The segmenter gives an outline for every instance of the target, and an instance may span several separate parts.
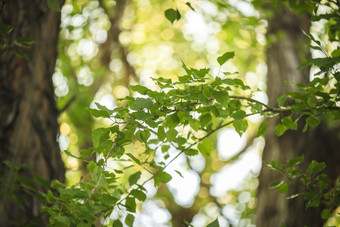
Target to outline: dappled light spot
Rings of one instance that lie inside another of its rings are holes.
[[[88,86],[92,85],[92,84],[94,81],[94,77],[93,72],[89,69],[90,68],[86,66],[82,68],[77,75],[78,83],[80,84],[88,87]]]
[[[241,138],[236,131],[232,128],[222,129],[218,134],[218,138],[217,147],[219,154],[220,157],[225,160],[230,158],[237,154],[239,152],[244,148],[246,142],[247,136],[246,134],[243,134]]]
[[[113,60],[111,61],[109,66],[111,71],[115,72],[117,73],[121,71],[123,65],[121,60],[116,58],[115,59],[111,59]]]
[[[53,75],[52,77],[53,83],[55,87],[55,92],[56,96],[61,97],[65,96],[67,95],[69,91],[68,82],[67,78],[59,71],[56,71]]]
[[[145,202],[144,202],[142,206],[142,213],[137,212],[136,217],[135,226],[169,226],[167,223],[171,220],[171,215],[165,207],[164,203],[160,200],[149,200]]]
[[[227,191],[236,189],[241,186],[245,179],[250,176],[255,174],[256,176],[259,172],[261,167],[261,159],[254,148],[254,147],[250,146],[245,153],[240,156],[240,158],[232,163],[225,166],[220,171],[216,173],[211,176],[211,182],[213,186],[211,190],[212,195],[218,196],[222,195]]]
[[[97,46],[92,40],[86,39],[81,39],[78,44],[77,51],[77,53],[85,59],[85,60],[89,60],[90,59],[96,54],[98,50]]]
[[[116,87],[115,87],[113,91],[113,94],[116,99],[119,99],[124,98],[129,95],[129,89],[127,87],[120,85]]]
[[[174,33],[173,30],[169,29],[167,29],[163,30],[160,34],[161,38],[164,40],[170,40],[174,37]]]
[[[200,152],[198,155],[194,156],[188,157],[190,165],[194,170],[198,172],[202,172],[204,169],[206,162],[206,161],[202,154]]]
[[[64,122],[64,124],[63,122],[60,126],[60,132],[65,135],[68,135],[70,133],[71,129],[69,125],[70,124],[68,124]]]
[[[70,140],[68,136],[64,134],[60,134],[58,138],[58,139],[60,150],[62,150],[62,151],[67,149],[69,145],[69,140]]]

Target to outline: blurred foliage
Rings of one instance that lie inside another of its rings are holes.
[[[288,111],[284,109],[274,109],[261,102],[251,98],[253,91],[238,78],[225,77],[223,70],[215,79],[209,74],[210,68],[197,69],[188,67],[182,62],[182,66],[186,73],[184,76],[179,76],[177,82],[161,77],[154,80],[158,89],[152,90],[142,85],[131,85],[131,89],[139,95],[125,97],[120,101],[125,101],[126,105],[110,109],[96,102],[96,107],[89,110],[94,117],[110,118],[111,122],[107,127],[100,127],[94,130],[92,135],[93,147],[88,150],[82,150],[79,157],[65,150],[68,156],[82,161],[94,155],[98,158],[88,162],[87,167],[90,177],[68,188],[63,187],[60,182],[54,181],[51,186],[60,192],[60,196],[56,197],[49,191],[46,196],[46,202],[51,205],[42,207],[50,216],[50,224],[85,225],[92,223],[99,217],[107,218],[115,211],[125,211],[123,217],[127,225],[132,226],[137,206],[136,200],[143,202],[147,198],[145,185],[152,179],[155,187],[169,182],[173,177],[165,171],[180,155],[193,156],[201,154],[209,160],[215,145],[208,138],[222,128],[233,125],[234,129],[241,135],[245,133],[248,127],[246,117],[258,114],[266,116]],[[227,52],[218,58],[220,67],[235,55]],[[209,203],[203,202],[204,205],[211,205],[212,200],[220,210],[223,205],[214,196],[210,196]],[[248,202],[251,196],[241,192],[239,197],[240,201]],[[241,91],[248,95],[241,96],[235,95]],[[206,184],[201,186],[209,187],[210,183],[208,179]],[[121,219],[115,219],[114,223],[121,223]],[[131,149],[131,146],[139,146],[139,148]],[[266,130],[261,130],[260,137]],[[194,210],[194,214],[200,210]],[[177,171],[180,176],[183,174]]]
[[[95,121],[89,114],[88,108],[95,101],[112,108],[118,106],[125,105],[124,101],[116,100],[132,93],[127,84],[140,84],[152,87],[151,76],[156,78],[160,76],[174,79],[183,72],[180,61],[182,60],[191,66],[199,68],[210,67],[214,76],[218,75],[219,67],[216,59],[223,51],[234,50],[238,57],[222,66],[222,70],[228,69],[231,75],[246,80],[254,90],[258,89],[265,90],[264,78],[265,74],[264,54],[265,34],[265,21],[258,18],[257,12],[253,9],[254,16],[245,17],[236,7],[225,2],[193,1],[188,4],[184,2],[162,1],[85,1],[76,0],[67,2],[62,9],[62,21],[59,45],[59,56],[54,80],[59,109],[63,110],[60,118],[61,128],[60,142],[62,148],[67,150],[75,156],[79,156],[82,150],[91,146],[91,139],[92,129],[108,123],[103,121]],[[210,186],[209,177],[232,161],[221,159],[218,151],[214,149],[212,153],[214,160],[204,162],[204,170],[200,172],[192,168],[190,164],[194,160],[183,163],[185,169],[205,177],[206,186],[203,193],[199,193],[195,200],[199,201],[193,210],[194,214],[210,202],[216,203],[216,198],[209,193]],[[69,185],[73,185],[83,175],[88,177],[87,168],[73,157],[64,155]],[[181,19],[171,24],[163,13],[170,8],[176,9],[181,15]],[[166,194],[159,192],[156,196],[163,199],[173,195],[168,190]],[[225,197],[233,196],[234,192],[226,192]],[[123,13],[116,12],[116,8],[123,8]],[[113,23],[112,19],[119,20],[118,26]],[[248,219],[253,221],[253,215],[249,213]],[[180,205],[176,205],[173,209],[182,209]],[[106,57],[109,48],[111,50],[109,58]],[[211,141],[216,144],[216,136]],[[251,128],[251,133],[257,133]],[[215,215],[207,220],[213,220]],[[255,207],[253,202],[251,208]]]

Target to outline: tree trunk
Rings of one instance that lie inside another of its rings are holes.
[[[298,16],[282,5],[280,12],[276,12],[273,18],[269,19],[267,36],[270,39],[280,31],[284,31],[284,36],[277,41],[273,42],[267,50],[267,64],[268,68],[267,83],[267,92],[269,99],[269,105],[273,106],[277,105],[277,98],[284,94],[289,90],[295,90],[292,86],[284,85],[285,81],[307,84],[309,80],[309,69],[300,70],[296,70],[301,59],[298,57],[306,58],[310,56],[309,51],[306,45],[306,37],[302,34],[301,29],[309,32],[310,22],[308,15]],[[275,126],[278,124],[280,119],[272,119],[269,121],[267,133],[265,137],[266,144],[263,153],[263,161],[279,160],[282,164],[294,157],[304,154],[305,158],[305,166],[309,164],[312,160],[325,161],[329,172],[333,172],[331,177],[334,178],[339,172],[339,168],[336,164],[336,160],[339,160],[337,134],[324,125],[320,125],[317,129],[304,133],[300,132],[303,125],[300,124],[297,131],[287,131],[282,137],[276,137],[274,131]],[[321,218],[321,207],[305,209],[305,204],[303,196],[293,199],[287,200],[286,197],[304,190],[293,184],[289,185],[289,192],[286,194],[281,194],[274,190],[268,189],[268,185],[281,178],[281,176],[263,164],[259,179],[257,214],[257,226],[265,227],[280,226],[283,222],[288,227],[302,226],[315,227],[323,226],[324,221]]]
[[[7,25],[15,29],[6,37],[8,45],[12,44],[21,37],[28,37],[34,40],[34,44],[29,49],[23,49],[19,47],[11,47],[0,52],[0,162],[1,179],[7,178],[6,182],[1,182],[1,189],[0,226],[8,226],[30,224],[41,226],[47,225],[46,218],[42,217],[39,210],[40,206],[38,199],[24,193],[20,190],[13,192],[23,196],[24,200],[20,203],[7,200],[8,188],[13,188],[13,179],[9,177],[9,169],[2,163],[6,159],[15,165],[30,164],[31,168],[22,174],[26,177],[32,177],[34,173],[48,180],[56,179],[64,181],[64,169],[57,141],[57,136],[59,128],[57,120],[58,116],[54,94],[54,88],[52,82],[52,76],[55,66],[57,54],[57,45],[61,13],[52,11],[47,7],[47,1],[35,0],[30,1],[14,0],[1,0],[0,5],[0,26]],[[15,55],[18,50],[26,52],[28,59]],[[61,0],[61,5],[65,2]]]

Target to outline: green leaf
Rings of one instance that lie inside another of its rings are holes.
[[[59,12],[61,11],[60,9],[60,5],[59,0],[47,0],[48,7],[52,10],[55,11]]]
[[[160,141],[164,141],[166,137],[165,130],[164,132],[164,127],[163,126],[159,126],[158,129],[158,133],[157,134],[159,142]]]
[[[81,222],[77,223],[76,227],[90,227],[90,225],[86,223],[90,223],[94,222],[96,219],[95,217],[93,221],[92,222],[89,218],[89,216],[88,214],[87,216],[88,212],[86,214],[82,214],[86,219],[87,222],[85,223],[86,222]]]
[[[207,225],[207,227],[219,227],[219,225],[218,218],[215,219],[215,220]]]
[[[127,211],[135,213],[136,211],[136,205],[135,198],[131,197],[127,197],[129,198],[126,198],[126,202],[125,203]]]
[[[191,70],[193,74],[196,79],[202,78],[206,77],[204,76],[207,75],[210,69],[208,68],[203,68],[198,70],[193,68],[191,68]]]
[[[303,33],[305,35],[311,40],[320,46],[321,46],[321,45],[320,41],[316,40],[312,34],[307,32],[303,30],[301,30]],[[305,5],[304,7],[306,7]]]
[[[285,182],[281,180],[278,180],[270,184],[269,185],[269,189],[273,189],[277,188]]]
[[[320,124],[320,120],[317,118],[313,116],[310,116],[306,118],[306,120],[307,124],[311,126],[311,127],[315,127]]]
[[[207,156],[208,158],[213,150],[213,144],[210,140],[206,139],[207,140],[204,140],[200,143],[199,143],[197,147],[200,152],[203,156],[207,158]]]
[[[279,106],[283,106],[285,103],[287,96],[288,95],[282,95],[284,96],[280,96],[277,100]]]
[[[315,174],[321,171],[326,168],[326,164],[323,162],[318,162],[314,160],[313,159],[311,163],[308,167],[307,172],[310,174]]]
[[[227,91],[214,91],[216,90],[212,91],[212,95],[214,99],[215,98],[217,102],[221,103],[223,105],[227,105],[229,101],[229,95]]]
[[[79,160],[83,160],[85,158],[81,157],[78,157],[69,152],[70,151],[64,150],[65,154],[71,157],[75,158]]]
[[[336,57],[330,58],[331,57],[328,57],[324,58],[315,58],[310,60],[312,64],[319,67],[321,71],[327,71],[331,68],[338,62],[339,62],[340,57]]]
[[[186,4],[191,10],[195,11],[195,10],[192,6],[190,2],[186,2]]]
[[[109,118],[114,112],[114,111],[107,108],[107,107],[100,104],[96,102],[95,103],[98,109],[90,109],[91,114],[95,117],[100,117]]]
[[[180,20],[181,16],[180,11],[179,13],[178,9],[176,9],[176,19],[179,20]]]
[[[130,87],[132,90],[137,92],[143,95],[145,95],[150,91],[152,91],[148,88],[140,85],[130,85]]]
[[[234,80],[230,78],[225,78],[227,79],[223,79],[222,82],[225,84],[230,85],[234,85],[235,84]],[[216,80],[218,78],[217,76]]]
[[[134,222],[135,218],[132,214],[127,214],[126,218],[125,219],[125,224],[129,226],[130,227],[132,227]]]
[[[286,183],[282,183],[278,188],[277,186],[277,190],[278,192],[283,194],[287,192],[288,190],[288,184]]]
[[[15,53],[17,56],[25,58],[27,61],[28,59],[28,57],[26,53],[22,51],[16,51]]]
[[[292,112],[294,113],[298,113],[304,110],[309,108],[309,106],[305,103],[300,103],[293,105],[291,108]]]
[[[304,160],[304,155],[302,155],[297,157],[296,157],[288,161],[288,165],[291,166],[292,166],[302,163]]]
[[[234,57],[235,53],[234,55],[234,52],[227,52],[225,53],[221,56],[217,58],[217,60],[221,67],[227,60],[228,60]]]
[[[193,156],[198,154],[198,150],[194,149],[189,149],[185,151],[185,154],[188,156]]]
[[[331,55],[333,56],[331,57],[340,57],[340,47],[337,48],[337,49],[333,51]]]
[[[141,165],[141,162],[135,157],[130,153],[126,153],[127,157],[128,156],[135,162],[139,165]]]
[[[109,115],[106,111],[94,109],[89,109],[90,112],[92,116],[99,118],[100,117],[108,118],[110,117],[110,113]]]
[[[286,126],[282,124],[278,124],[275,128],[275,135],[280,136],[284,134],[287,129],[287,128]]]
[[[112,227],[123,227],[123,225],[119,219],[115,220],[114,221]]]
[[[243,119],[239,119],[241,120],[234,120],[233,125],[235,129],[236,133],[237,132],[241,137],[243,133],[245,133],[248,127],[248,123],[247,120]]]
[[[139,110],[143,110],[144,108],[148,109],[152,108],[153,104],[153,102],[149,99],[141,98],[137,98],[134,103],[134,104],[131,108],[138,111]]]
[[[210,123],[212,119],[211,115],[210,113],[206,113],[202,115],[201,115],[199,119],[202,127],[203,127]]]
[[[318,207],[320,204],[320,200],[318,199],[312,199],[314,200],[310,200],[307,205],[307,207]]]
[[[176,170],[175,171],[180,177],[184,178],[181,172],[180,172]]]
[[[313,108],[317,106],[317,102],[318,102],[317,98],[314,96],[312,95],[308,97],[307,100],[307,104],[311,107]]]
[[[293,121],[291,117],[292,116],[288,116],[288,117],[283,118],[281,121],[284,126],[288,129],[295,130],[297,129],[297,122]]]
[[[262,122],[258,129],[256,136],[255,136],[256,138],[262,136],[260,135],[264,135],[267,129],[268,122]]]
[[[28,37],[22,37],[20,38],[15,41],[15,45],[18,46],[26,48],[30,46],[28,45],[32,45],[34,42],[34,40]]]
[[[129,181],[129,185],[131,186],[135,184],[136,184],[139,179],[141,175],[141,172],[139,171],[131,175],[130,176],[128,180]]]
[[[61,182],[57,180],[53,180],[51,183],[51,187],[55,189],[58,189],[63,187],[64,186]]]
[[[175,140],[178,133],[177,130],[173,129],[175,128],[171,128],[166,132],[166,136],[168,141],[172,141]]]
[[[70,226],[71,223],[69,218],[67,216],[63,216],[59,215],[55,217],[54,217],[56,221],[65,226]]]
[[[182,62],[182,67],[186,72],[190,79],[192,78],[190,76],[192,75],[192,71],[188,68],[187,67],[183,61]]]
[[[5,36],[9,35],[13,29],[13,27],[11,26],[9,26],[5,24],[4,24],[0,26],[0,35]]]
[[[88,192],[82,190],[78,188],[61,188],[63,189],[59,189],[61,199],[65,199],[66,197],[70,197],[76,199],[87,199],[89,196]]]
[[[175,10],[171,8],[169,10],[168,8],[165,12],[165,16],[172,24],[176,19],[177,21],[178,16],[177,12],[179,11],[177,10]]]
[[[151,135],[151,133],[147,130],[144,131],[140,130],[136,133],[136,138],[140,141],[145,143],[146,145],[148,141],[148,140]]]
[[[332,182],[328,177],[326,174],[320,174],[316,179],[317,181],[317,185],[320,191],[322,191],[328,188],[330,187],[328,186],[330,186]]]
[[[174,128],[179,125],[180,121],[179,116],[178,118],[177,113],[173,113],[175,114],[169,115],[166,119],[166,125],[171,128]]]
[[[232,80],[235,82],[233,83],[242,87],[246,87],[245,86],[242,80],[240,79],[236,79],[238,78]]]
[[[93,151],[89,149],[82,149],[81,148],[80,153],[82,156],[87,156],[91,157],[93,153]]]
[[[246,112],[242,110],[239,110],[231,114],[231,118],[232,117],[236,120],[245,118],[246,116]]]
[[[256,103],[254,104],[249,104],[252,108],[252,112],[254,113],[258,113],[262,112],[263,107],[260,103]]]
[[[102,142],[104,142],[104,141],[109,139],[109,129],[105,128],[99,128],[95,129],[92,133],[92,137],[93,145],[94,148],[99,147]]]
[[[146,197],[146,194],[142,191],[137,189],[133,189],[130,193],[130,194],[140,201],[145,201]]]
[[[105,206],[111,206],[115,204],[118,200],[118,199],[108,194],[101,193],[96,195],[95,194],[95,199],[100,203]]]
[[[48,203],[53,204],[56,200],[56,198],[50,190],[48,190],[47,195],[47,199]]]
[[[328,209],[323,209],[322,213],[321,214],[322,219],[325,219],[326,220],[330,218],[331,216],[331,211]]]
[[[268,163],[268,167],[272,169],[279,170],[284,170],[285,168],[285,167],[281,162],[274,160],[273,159],[269,165]]]
[[[168,145],[163,145],[161,149],[162,150],[162,154],[163,153],[167,152],[170,148],[170,146]]]
[[[168,183],[172,178],[173,177],[169,174],[165,172],[161,171],[154,175],[154,180],[155,186],[159,185],[159,183]]]
[[[177,138],[173,141],[179,145],[177,146],[180,146],[186,143],[187,141],[188,140],[182,137],[175,137]]]
[[[195,130],[196,131],[198,131],[200,128],[200,122],[199,121],[195,119],[191,119],[189,123],[191,128]]]

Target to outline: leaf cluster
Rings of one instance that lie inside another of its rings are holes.
[[[339,206],[340,202],[340,188],[338,182],[333,188],[332,182],[323,171],[326,167],[326,164],[323,162],[318,162],[314,160],[310,163],[306,169],[302,169],[299,165],[305,160],[303,155],[294,158],[288,161],[286,165],[278,161],[271,161],[271,163],[267,163],[268,167],[280,173],[285,176],[285,180],[278,180],[270,184],[268,188],[275,189],[280,193],[288,193],[289,184],[296,184],[301,185],[304,189],[304,191],[299,193],[288,196],[287,199],[291,199],[295,198],[299,196],[303,196],[306,203],[306,208],[313,207],[317,207],[321,205],[319,204],[323,204],[327,207],[322,211],[321,216],[324,219],[328,219],[331,215],[331,210]]]
[[[271,111],[266,105],[247,97],[235,96],[235,91],[250,91],[250,87],[246,85],[239,78],[231,78],[211,77],[209,68],[197,69],[188,67],[182,63],[185,74],[178,77],[177,81],[160,77],[153,79],[157,86],[157,91],[140,85],[132,85],[131,89],[136,93],[132,96],[128,96],[121,100],[127,105],[111,109],[97,103],[95,108],[89,110],[94,117],[110,119],[112,123],[105,127],[95,129],[92,134],[93,147],[87,150],[82,150],[80,158],[65,150],[65,154],[83,161],[88,157],[97,156],[99,160],[87,162],[87,169],[90,174],[90,179],[82,180],[71,188],[66,187],[55,181],[51,184],[53,189],[59,191],[59,197],[50,191],[45,196],[48,205],[42,209],[49,214],[51,225],[63,224],[67,226],[74,225],[87,225],[93,223],[97,216],[108,217],[114,209],[124,209],[127,213],[125,220],[126,225],[132,226],[138,202],[143,202],[146,198],[145,183],[153,179],[155,186],[171,181],[172,176],[165,171],[169,164],[182,154],[190,156],[200,153],[208,158],[214,148],[212,142],[204,139],[222,128],[232,125],[241,136],[248,128],[247,116],[258,114],[264,115]],[[221,65],[234,56],[234,52],[228,52],[217,59]],[[143,145],[143,153],[137,153],[126,148],[137,143]],[[161,152],[164,161],[157,162],[153,159],[157,150]],[[110,167],[108,162],[127,163],[117,168]],[[265,126],[261,126],[257,136],[262,135],[265,131]],[[176,156],[170,159],[171,154],[177,151]],[[120,220],[115,221],[119,227]],[[125,183],[123,179],[128,179]]]

